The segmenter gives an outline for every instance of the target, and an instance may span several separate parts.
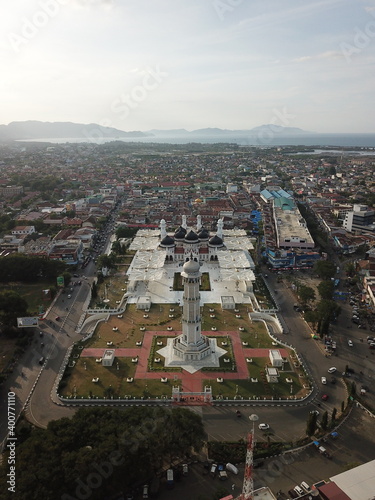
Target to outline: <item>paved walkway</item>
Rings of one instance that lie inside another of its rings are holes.
[[[206,372],[200,370],[192,374],[183,369],[182,372],[162,371],[147,371],[149,354],[151,349],[152,341],[154,336],[165,336],[172,337],[181,334],[181,332],[175,331],[145,331],[142,346],[129,348],[117,348],[114,346],[109,346],[105,348],[87,348],[82,351],[82,357],[93,357],[98,358],[103,357],[105,350],[114,348],[116,357],[129,357],[133,358],[138,357],[137,367],[134,377],[137,379],[159,379],[162,377],[170,378],[175,377],[182,380],[182,390],[185,392],[203,392],[203,380],[214,380],[218,377],[229,380],[248,379],[249,377],[247,358],[268,358],[270,349],[264,348],[250,348],[243,346],[240,337],[240,332],[236,331],[211,331],[201,332],[206,335],[225,338],[229,336],[232,342],[233,349],[237,370],[234,372],[223,372],[219,370]],[[283,348],[278,348],[282,357],[287,357],[287,350]]]

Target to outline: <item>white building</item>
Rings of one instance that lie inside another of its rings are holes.
[[[353,211],[347,212],[343,223],[343,227],[349,232],[360,234],[364,232],[375,232],[375,211],[368,209],[367,205],[353,204]]]
[[[279,350],[272,349],[270,350],[269,351],[269,358],[271,363],[273,367],[279,368],[283,366],[283,360]]]
[[[112,367],[115,357],[115,350],[107,349],[104,353],[102,359],[102,366]]]

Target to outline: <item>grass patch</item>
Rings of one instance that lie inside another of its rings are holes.
[[[53,286],[57,286],[55,282],[49,282],[43,281],[37,283],[29,284],[17,282],[17,283],[2,284],[0,287],[0,292],[9,291],[13,291],[19,294],[23,298],[27,301],[28,307],[28,312],[31,316],[38,315],[42,307],[43,312],[48,308],[52,301],[52,299],[48,298],[43,294],[43,290],[48,289]]]
[[[169,377],[167,382],[163,383],[160,379],[150,380],[146,380],[134,379],[136,368],[136,364],[132,363],[131,358],[116,358],[112,367],[103,367],[100,363],[96,363],[95,358],[90,358],[80,357],[76,362],[74,369],[68,369],[67,374],[63,378],[59,388],[59,394],[64,397],[79,399],[84,398],[104,398],[108,399],[127,398],[153,398],[165,396],[170,397],[172,392],[172,385],[181,385],[181,380],[175,380]],[[133,378],[134,382],[128,383],[126,378]],[[99,381],[95,383],[92,379],[98,377]]]
[[[199,289],[201,291],[210,291],[211,289],[209,275],[209,273],[202,273],[201,281]],[[184,290],[184,286],[183,286],[181,273],[176,273],[174,274],[173,285],[173,290],[176,291],[182,291]]]

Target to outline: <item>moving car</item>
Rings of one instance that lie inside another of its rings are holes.
[[[321,379],[321,383],[325,385],[327,382],[327,381],[326,377],[322,376]]]
[[[353,341],[349,339],[348,342],[348,346],[353,347]]]
[[[337,368],[336,370],[336,367],[332,367],[328,369],[328,373],[332,374],[332,373],[336,372]]]
[[[328,400],[328,395],[327,394],[323,394],[321,397],[322,400],[324,401]]]

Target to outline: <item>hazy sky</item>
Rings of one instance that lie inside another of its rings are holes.
[[[243,129],[270,123],[319,132],[375,132],[375,0],[14,0],[3,2],[0,20],[0,59],[2,72],[0,82],[0,123],[22,120],[93,122],[128,130],[142,130],[176,128],[194,129],[208,127]]]

